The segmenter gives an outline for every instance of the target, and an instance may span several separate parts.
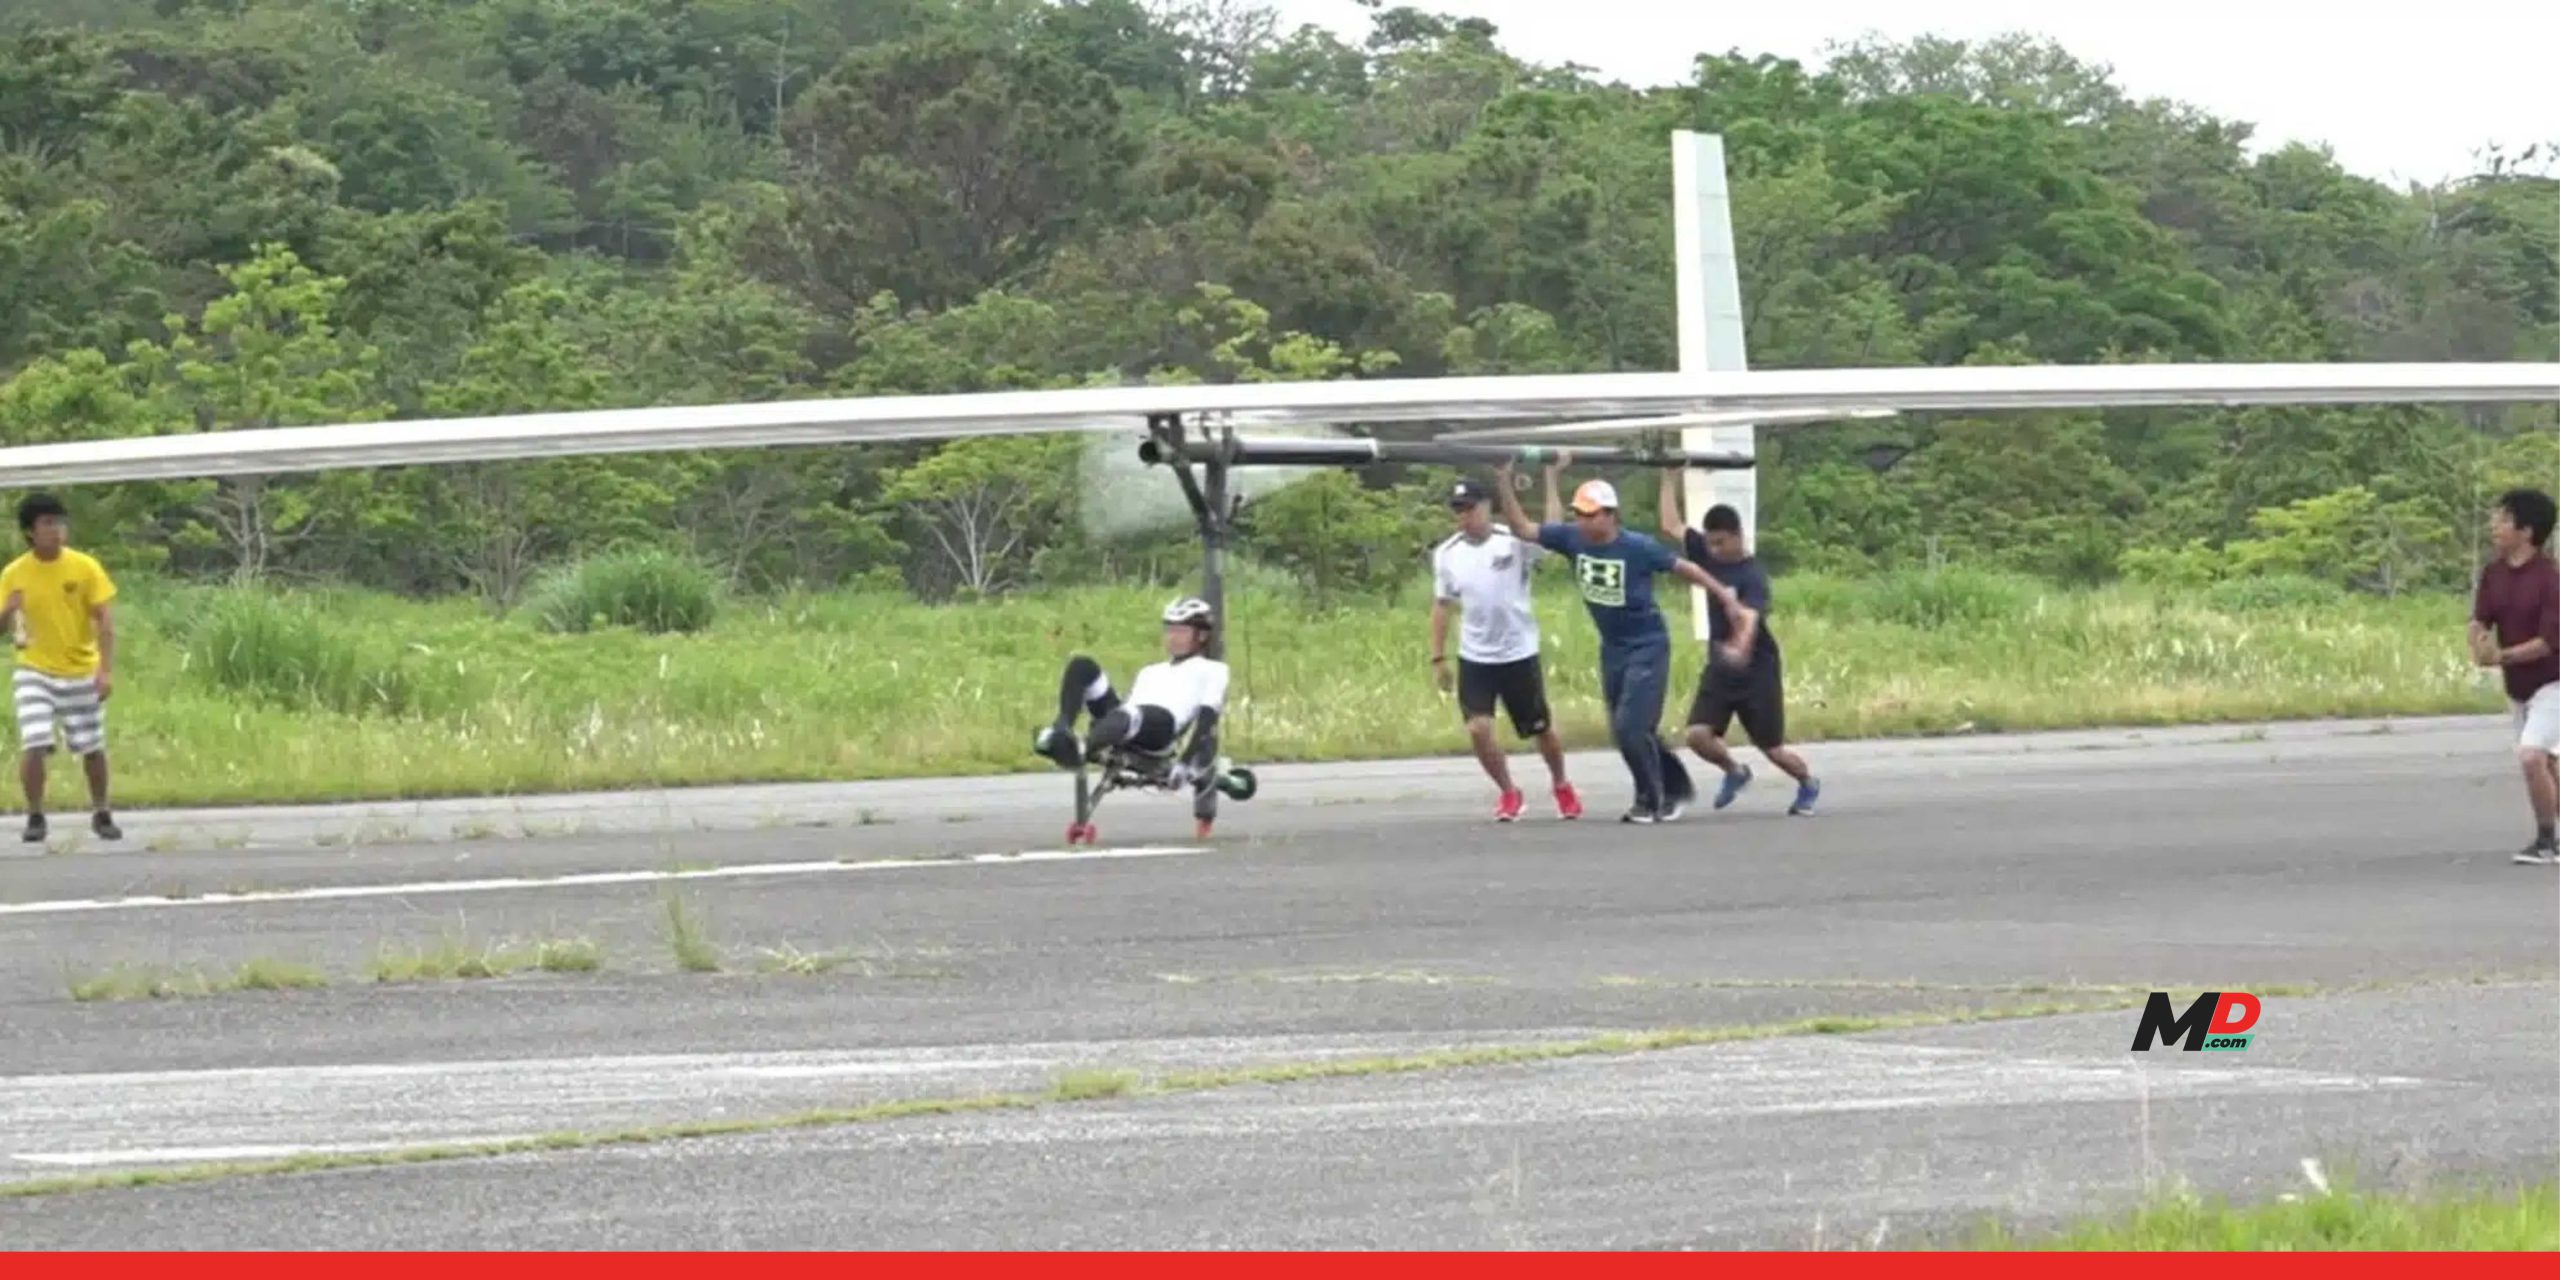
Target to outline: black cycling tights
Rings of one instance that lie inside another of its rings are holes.
[[[1142,750],[1162,752],[1172,747],[1175,735],[1171,713],[1160,707],[1133,707],[1125,705],[1097,661],[1085,655],[1077,655],[1069,661],[1062,676],[1057,727],[1071,733],[1080,711],[1091,716],[1093,723],[1085,738],[1090,749],[1130,745]]]

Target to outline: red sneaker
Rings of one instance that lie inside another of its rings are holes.
[[[1578,819],[1583,814],[1583,807],[1576,791],[1570,783],[1557,785],[1554,792],[1559,817],[1566,820]]]
[[[1498,802],[1495,817],[1497,822],[1508,823],[1516,820],[1522,815],[1524,804],[1524,795],[1516,790],[1503,792]]]

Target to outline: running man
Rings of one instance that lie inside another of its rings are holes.
[[[2560,567],[2545,550],[2555,522],[2554,498],[2535,489],[2516,489],[2499,497],[2491,514],[2488,533],[2495,556],[2480,574],[2468,636],[2474,661],[2483,668],[2501,668],[2518,733],[2517,753],[2536,825],[2536,839],[2512,859],[2526,865],[2560,865],[2560,845],[2555,844],[2555,814],[2560,814]]]
[[[1533,609],[1530,574],[1546,550],[1493,523],[1490,496],[1479,483],[1459,480],[1447,501],[1458,522],[1458,531],[1434,549],[1430,660],[1435,679],[1444,693],[1454,684],[1477,759],[1499,790],[1495,819],[1506,824],[1521,817],[1525,798],[1512,779],[1505,754],[1496,742],[1493,715],[1498,699],[1519,737],[1534,738],[1549,771],[1558,816],[1571,821],[1582,814],[1581,802],[1567,778],[1561,741],[1553,726],[1543,684],[1540,628]],[[1454,680],[1446,646],[1452,605],[1462,613],[1460,648]]]
[[[1660,483],[1660,525],[1666,537],[1679,541],[1687,558],[1732,589],[1758,619],[1735,641],[1733,625],[1722,610],[1709,613],[1709,644],[1723,646],[1730,641],[1750,654],[1746,664],[1730,664],[1710,658],[1701,672],[1687,719],[1687,743],[1699,756],[1722,771],[1725,777],[1712,806],[1719,811],[1729,806],[1754,777],[1751,770],[1735,761],[1724,738],[1736,718],[1759,752],[1799,783],[1789,814],[1811,815],[1820,794],[1820,785],[1801,756],[1786,744],[1780,646],[1765,623],[1772,604],[1769,579],[1751,554],[1743,536],[1739,512],[1729,505],[1715,504],[1705,514],[1702,531],[1685,525],[1677,479],[1671,470],[1662,471]]]
[[[113,582],[97,559],[68,547],[68,509],[54,496],[35,493],[21,503],[17,516],[30,550],[0,570],[0,618],[5,618],[18,648],[14,693],[21,746],[21,778],[28,803],[23,840],[41,844],[49,832],[44,807],[48,756],[64,744],[83,761],[92,804],[91,830],[105,841],[122,839],[109,804],[109,772],[104,733],[104,704],[112,694],[115,633],[110,605],[117,593]]]
[[[1194,812],[1199,836],[1208,837],[1215,818],[1218,774],[1217,729],[1229,683],[1229,666],[1205,654],[1215,620],[1209,604],[1193,597],[1172,602],[1162,613],[1167,660],[1143,667],[1124,702],[1097,661],[1080,653],[1069,660],[1062,678],[1057,719],[1035,735],[1035,752],[1073,769],[1104,749],[1121,746],[1151,755],[1171,755],[1188,729],[1189,745],[1173,774],[1178,785],[1187,782],[1194,790]],[[1080,744],[1074,731],[1079,712],[1091,717],[1091,726]]]
[[[1496,469],[1505,520],[1518,537],[1573,557],[1575,577],[1600,639],[1603,689],[1613,738],[1633,777],[1634,801],[1621,822],[1643,824],[1678,820],[1695,791],[1676,754],[1660,739],[1659,722],[1667,684],[1670,645],[1667,627],[1654,599],[1653,577],[1671,572],[1707,590],[1731,614],[1738,630],[1751,624],[1753,616],[1730,589],[1653,538],[1622,528],[1616,491],[1605,479],[1586,482],[1577,489],[1572,504],[1573,522],[1538,525],[1528,519],[1510,485],[1510,465]],[[1564,457],[1545,469],[1551,507]]]

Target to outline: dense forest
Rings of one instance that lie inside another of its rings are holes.
[[[1688,84],[1639,90],[1542,62],[1484,23],[1377,5],[1364,38],[1291,29],[1245,0],[12,0],[0,16],[0,442],[568,408],[1094,384],[1672,368],[1671,130],[1725,136],[1754,366],[2130,360],[2550,360],[2560,353],[2560,194],[2547,139],[2512,139],[2459,182],[2399,191],[2344,171],[2319,149],[2256,146],[2248,124],[2132,93],[2085,60],[2036,39],[1849,47],[1818,67],[1736,51],[1701,55]],[[1177,569],[1183,560],[1109,522],[1073,443],[1015,438],[912,447],[677,455],[86,489],[73,494],[79,538],[118,565],[199,577],[328,580],[513,603],[542,567],[628,545],[696,555],[745,587],[900,584],[930,599]],[[2294,573],[2391,593],[2460,583],[2490,494],[2520,480],[2560,486],[2560,419],[2541,407],[1952,416],[1763,434],[1763,552],[1780,566],[1851,572],[1961,560],[2073,581]],[[1329,590],[1414,579],[1439,514],[1413,492],[1426,477],[1388,471],[1308,477],[1255,503],[1252,554]]]

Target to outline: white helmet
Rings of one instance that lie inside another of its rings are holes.
[[[1167,606],[1162,615],[1162,621],[1167,625],[1186,624],[1205,629],[1215,626],[1213,610],[1205,601],[1194,597],[1186,597],[1177,600]]]

